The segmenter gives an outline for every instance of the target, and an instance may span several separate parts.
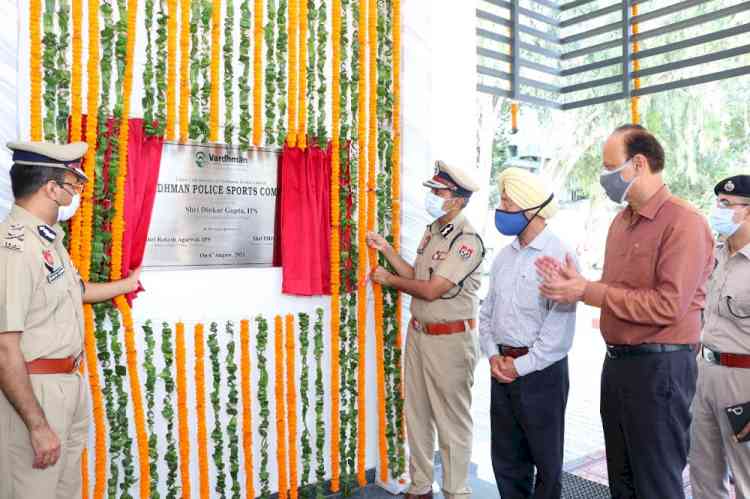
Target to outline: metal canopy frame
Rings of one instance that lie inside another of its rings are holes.
[[[666,6],[655,0],[608,0],[574,0],[560,3],[549,0],[480,0],[476,13],[479,24],[476,30],[479,80],[477,91],[537,105],[564,110],[580,108],[635,96],[640,96],[750,74],[750,64],[716,71],[712,66],[750,54],[750,35],[745,44],[696,56],[680,57],[678,52],[708,43],[737,38],[750,32],[750,18],[727,29],[715,30],[706,24],[750,11],[750,0],[684,18],[686,9],[708,7],[716,0],[681,0]],[[681,30],[698,27],[705,30],[703,34],[634,51],[633,46],[647,40],[653,41]],[[707,72],[694,76],[640,86],[640,78],[659,76],[663,79],[676,70],[704,66]],[[673,54],[672,61],[643,69],[639,68],[641,61],[661,54]],[[639,32],[632,27],[660,19],[660,26]],[[653,9],[634,15],[633,5],[640,7],[647,4]],[[605,24],[589,28],[590,21],[603,19]],[[573,95],[587,90],[589,95],[583,98]],[[575,33],[560,37],[562,30]],[[619,13],[619,18],[613,23],[611,18]],[[574,61],[581,58],[587,59],[582,64]]]

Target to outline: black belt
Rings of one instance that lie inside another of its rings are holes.
[[[671,344],[649,343],[635,345],[607,345],[607,357],[611,359],[658,353],[668,353],[680,351],[693,350],[695,345],[687,344]]]

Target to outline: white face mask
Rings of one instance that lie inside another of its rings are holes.
[[[67,221],[73,217],[77,210],[80,204],[80,194],[74,195],[70,204],[66,206],[59,206],[58,211],[58,222],[62,222]]]
[[[426,195],[425,202],[425,208],[429,215],[437,219],[441,217],[447,213],[444,207],[445,199],[429,191],[428,191]]]

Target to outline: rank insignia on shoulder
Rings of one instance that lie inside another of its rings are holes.
[[[459,256],[460,256],[465,260],[467,260],[471,258],[474,252],[474,248],[470,246],[466,245],[461,245],[458,250]]]
[[[440,231],[441,234],[444,238],[448,236],[454,229],[454,225],[452,224],[447,224],[447,225],[441,228]]]
[[[24,226],[19,224],[13,224],[8,227],[8,230],[0,245],[4,248],[16,251],[23,251],[25,236]]]
[[[48,283],[52,283],[58,279],[63,275],[65,271],[65,267],[61,265],[61,266],[56,269],[53,270],[48,273],[47,278]]]
[[[47,225],[38,225],[37,228],[38,232],[42,238],[51,243],[57,238],[57,234],[52,228]]]

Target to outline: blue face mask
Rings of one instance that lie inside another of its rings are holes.
[[[551,202],[554,196],[552,194],[542,205],[519,211],[509,211],[496,209],[495,218],[495,225],[497,229],[501,234],[509,236],[516,236],[522,233],[545,206]],[[525,213],[529,211],[536,211],[531,218],[527,218]]]
[[[600,173],[600,183],[604,189],[608,197],[615,203],[623,203],[627,194],[637,177],[633,177],[630,181],[625,181],[620,173],[630,164],[632,160],[629,160],[613,170],[605,170]]]
[[[735,213],[733,209],[730,208],[714,207],[709,216],[709,220],[711,228],[720,235],[728,237],[733,235],[739,228],[741,224],[733,222],[733,218]]]

